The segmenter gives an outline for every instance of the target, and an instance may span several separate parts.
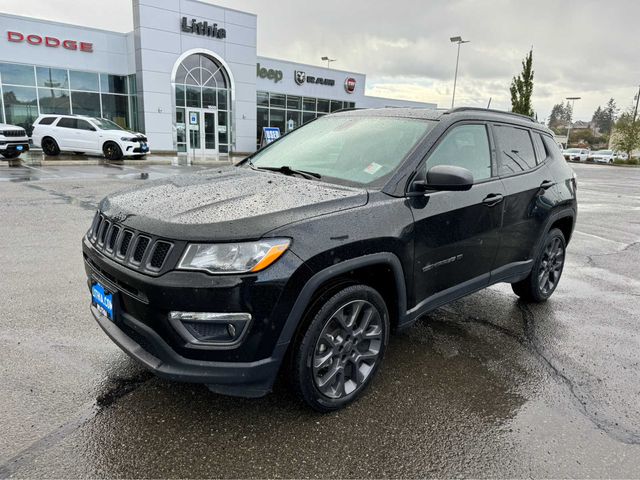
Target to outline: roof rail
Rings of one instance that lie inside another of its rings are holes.
[[[504,114],[514,116],[531,121],[537,123],[535,119],[529,116],[517,113],[492,109],[483,108],[479,107],[457,107],[449,110],[447,113],[455,113],[465,111],[492,112],[493,113]]]

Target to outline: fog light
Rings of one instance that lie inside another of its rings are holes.
[[[182,338],[190,344],[197,346],[231,346],[240,342],[247,330],[252,317],[250,313],[228,313],[206,312],[178,312],[174,311],[169,313],[169,321]]]

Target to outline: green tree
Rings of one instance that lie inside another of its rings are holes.
[[[533,117],[534,113],[531,100],[533,91],[533,85],[534,71],[532,67],[532,49],[522,62],[522,71],[518,76],[513,78],[510,89],[511,95],[512,111],[514,112]]]
[[[612,145],[617,149],[627,153],[630,160],[632,152],[640,147],[640,121],[634,121],[632,108],[629,111],[621,115],[619,119],[616,123],[614,132],[612,134]]]
[[[592,121],[600,132],[601,134],[609,135],[615,123],[617,116],[619,110],[613,98],[611,98],[603,108],[599,106],[594,113],[592,117]]]
[[[566,133],[566,128],[572,117],[572,108],[569,102],[567,102],[566,105],[564,103],[560,103],[553,106],[548,122],[548,126],[556,133],[560,133],[560,130],[564,129]]]

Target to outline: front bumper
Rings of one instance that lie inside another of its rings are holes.
[[[91,310],[98,323],[112,340],[128,354],[161,377],[174,380],[207,384],[211,390],[225,394],[252,397],[264,395],[270,391],[289,343],[279,343],[280,335],[301,289],[312,273],[291,251],[269,268],[256,274],[216,276],[198,272],[172,270],[157,276],[150,276],[123,266],[94,249],[85,237],[83,248],[88,287],[97,281],[114,294],[114,320],[110,320],[92,306]],[[169,311],[220,312],[249,312],[253,318],[240,344],[229,346],[198,345],[189,343],[176,329],[169,319]]]
[[[102,315],[94,306],[90,306],[91,312],[102,329],[123,351],[160,377],[171,380],[207,384],[211,390],[222,394],[249,397],[262,397],[270,391],[278,370],[284,351],[275,351],[272,357],[253,362],[224,362],[202,361],[185,358],[177,353],[155,332],[148,326],[127,314],[121,314],[121,322],[129,331],[129,335],[114,322]],[[133,336],[139,338],[146,348],[134,340]]]
[[[0,141],[0,152],[4,151],[7,152],[15,152],[19,151],[21,153],[27,152],[29,149],[29,144],[28,139],[24,141],[14,141],[8,142]],[[21,149],[17,147],[22,147]]]
[[[145,155],[150,153],[150,150],[148,146],[148,143],[144,142],[130,142],[122,141],[122,147],[123,155],[127,156],[136,155]]]

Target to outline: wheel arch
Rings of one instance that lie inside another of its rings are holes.
[[[393,326],[400,324],[406,315],[407,307],[406,285],[402,266],[399,259],[395,254],[388,252],[381,252],[350,259],[328,267],[314,274],[304,286],[288,316],[278,341],[279,346],[291,344],[300,330],[304,327],[303,320],[306,313],[325,293],[334,291],[348,284],[361,283],[376,289],[384,298],[390,313],[390,320]],[[391,279],[392,285],[386,283]],[[374,276],[381,273],[385,275]]]

